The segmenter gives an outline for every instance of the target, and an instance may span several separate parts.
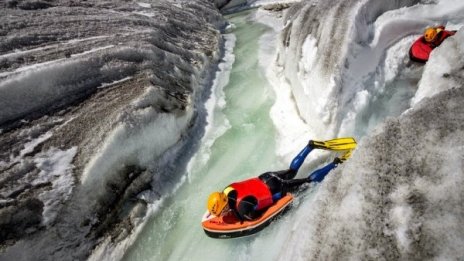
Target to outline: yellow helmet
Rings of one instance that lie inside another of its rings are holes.
[[[227,204],[228,200],[228,197],[222,192],[214,192],[209,196],[207,206],[208,211],[214,215],[219,216],[222,211]]]
[[[437,29],[432,27],[428,27],[424,32],[424,37],[427,42],[431,42],[435,41],[436,38],[438,33]]]

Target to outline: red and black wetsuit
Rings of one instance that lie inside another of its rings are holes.
[[[233,183],[227,187],[225,191],[228,197],[228,204],[230,209],[234,211],[235,215],[242,220],[252,220],[258,217],[270,206],[288,192],[290,192],[301,185],[310,181],[306,178],[302,179],[291,179],[296,175],[295,171],[288,169],[288,170],[273,172],[267,172],[256,178],[249,179],[241,182]]]
[[[308,145],[293,159],[289,169],[280,171],[267,172],[262,174],[258,177],[235,183],[231,183],[223,192],[228,196],[228,206],[240,220],[252,220],[259,217],[266,209],[289,192],[293,192],[303,184],[313,182],[321,182],[328,173],[339,164],[335,162],[330,163],[324,167],[312,172],[307,178],[293,179],[307,156],[311,152],[313,148]]]

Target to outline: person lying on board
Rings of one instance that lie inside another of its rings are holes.
[[[437,47],[442,44],[443,41],[457,32],[455,31],[447,31],[444,26],[438,26],[436,27],[430,27],[425,30],[423,35],[416,40],[411,46],[409,52],[409,56],[411,60],[417,62],[422,63],[426,63],[429,59],[431,52]]]
[[[253,220],[257,218],[268,208],[289,192],[295,191],[301,185],[313,182],[321,182],[328,173],[348,158],[351,154],[351,150],[355,148],[357,142],[352,138],[340,138],[324,142],[311,140],[305,147],[292,161],[289,169],[285,170],[268,172],[262,174],[255,178],[248,179],[240,182],[233,183],[228,186],[221,192],[214,192],[209,196],[207,204],[208,211],[216,217],[231,210],[240,221],[249,220]],[[345,151],[345,154],[339,158],[337,157],[330,163],[322,168],[315,171],[306,178],[294,179],[300,167],[310,152],[315,148],[339,151]]]
[[[455,31],[447,31],[444,26],[440,25],[441,26],[433,27],[428,27],[424,32],[424,37],[425,43],[431,47],[432,49],[437,47],[447,38],[455,34],[457,32]]]

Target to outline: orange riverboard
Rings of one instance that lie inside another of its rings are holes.
[[[274,205],[270,207],[263,213],[261,217],[255,220],[242,222],[231,212],[229,212],[224,215],[218,217],[211,214],[207,211],[203,217],[202,222],[203,229],[208,236],[215,238],[230,238],[250,235],[260,231],[265,227],[289,206],[293,200],[293,196],[288,192],[287,195],[278,200]]]

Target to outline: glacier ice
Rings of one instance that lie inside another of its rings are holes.
[[[211,111],[212,103],[226,106],[221,89],[229,77],[213,80],[214,70],[227,71],[233,62],[230,51],[234,39],[225,40],[218,30],[227,26],[216,7],[227,7],[228,1],[45,1],[18,1],[1,2],[0,84],[0,217],[17,217],[29,215],[28,219],[18,219],[17,229],[10,229],[11,218],[0,219],[1,235],[12,244],[0,257],[12,260],[20,254],[25,258],[85,259],[94,248],[93,259],[120,257],[143,227],[144,218],[163,206],[164,199],[188,180],[179,169],[193,168],[188,161],[200,142],[206,143],[206,150],[213,141],[197,141],[207,131],[219,136],[229,127],[219,114]],[[258,11],[254,19],[274,27],[275,31],[261,38],[260,62],[268,67],[267,76],[273,84],[276,101],[270,113],[279,131],[277,154],[288,161],[296,149],[310,137],[324,139],[339,135],[353,135],[362,139],[352,159],[329,176],[326,182],[311,190],[314,196],[299,205],[291,232],[277,231],[286,243],[276,255],[282,260],[331,259],[454,259],[462,257],[462,199],[463,129],[462,90],[463,69],[462,30],[434,51],[429,63],[422,67],[408,61],[407,48],[428,24],[446,24],[448,28],[459,30],[464,23],[464,5],[458,0],[417,0],[283,1],[263,0],[259,1],[232,1],[228,7],[240,9],[278,3],[293,3],[283,13],[283,25]],[[257,239],[240,258],[246,259],[253,255],[253,247],[265,247]],[[220,86],[208,101],[209,85]],[[326,159],[322,156],[308,164],[314,167]],[[255,124],[245,124],[243,130],[251,133]],[[216,67],[224,51],[229,55]],[[209,151],[203,151],[197,157],[209,157]],[[228,25],[228,32],[235,30],[233,25]],[[274,13],[281,9],[267,7]]]
[[[150,188],[153,176],[160,175],[164,179],[174,172],[186,167],[186,163],[175,164],[176,160],[183,162],[199,143],[193,137],[202,136],[206,119],[204,103],[209,94],[209,88],[223,49],[223,40],[220,31],[226,24],[214,1],[85,1],[20,1],[0,2],[1,39],[0,44],[0,171],[0,208],[1,243],[14,244],[1,256],[8,259],[21,253],[24,258],[82,259],[88,256],[100,237],[122,238],[137,221],[136,213],[143,216],[147,204],[136,195]],[[169,182],[158,184],[160,194],[169,191]],[[25,216],[16,221],[9,216]],[[15,221],[17,229],[9,229]],[[31,234],[41,239],[30,239]],[[61,239],[57,244],[56,237]]]

